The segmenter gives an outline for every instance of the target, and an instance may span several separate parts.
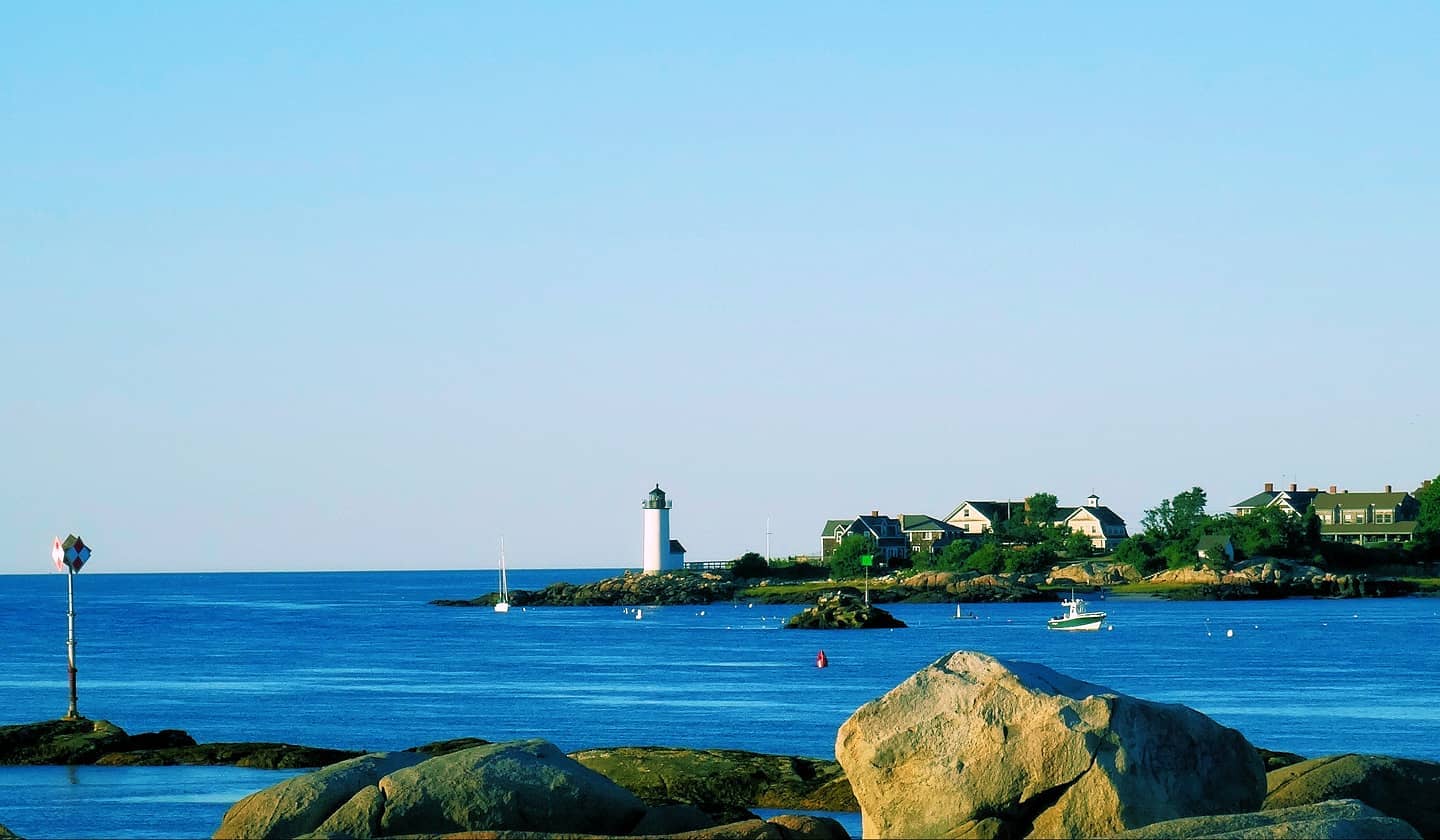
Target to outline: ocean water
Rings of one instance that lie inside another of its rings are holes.
[[[894,631],[836,632],[779,631],[797,607],[736,604],[645,609],[641,619],[619,608],[515,608],[506,616],[488,609],[430,607],[430,598],[468,598],[495,589],[494,571],[451,572],[81,575],[76,578],[79,708],[86,717],[107,719],[132,732],[181,727],[200,741],[279,741],[348,749],[390,750],[463,735],[498,740],[544,736],[567,751],[609,745],[674,745],[832,757],[836,730],[851,712],[949,651],[968,649],[1037,663],[1132,695],[1193,706],[1266,748],[1316,755],[1358,750],[1440,760],[1440,599],[1304,600],[1223,603],[1117,599],[1101,602],[1112,630],[1059,634],[1043,627],[1056,604],[972,605],[976,620],[955,620],[951,604],[886,606],[911,626]],[[232,768],[0,768],[0,822],[25,837],[208,837],[232,801],[290,774]],[[60,717],[66,709],[65,583],[58,575],[0,576],[0,725]],[[512,588],[536,588],[554,580],[591,581],[617,570],[512,570]],[[831,667],[813,667],[822,648]]]

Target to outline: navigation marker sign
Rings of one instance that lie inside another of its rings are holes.
[[[88,561],[91,555],[91,550],[80,537],[71,534],[62,542],[57,536],[53,541],[51,555],[58,571],[67,571],[67,613],[68,635],[67,644],[69,683],[69,708],[65,718],[71,720],[81,719],[77,709],[77,693],[76,682],[74,618],[74,577]]]

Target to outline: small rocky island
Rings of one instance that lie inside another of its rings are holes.
[[[822,630],[845,629],[877,629],[902,628],[908,626],[887,611],[866,603],[857,592],[841,590],[822,596],[816,604],[791,617],[784,625],[785,629],[809,629]]]

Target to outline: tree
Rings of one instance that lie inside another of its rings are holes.
[[[998,543],[992,540],[988,540],[972,553],[965,561],[964,570],[986,574],[994,574],[1004,570],[1004,558]]]
[[[1193,536],[1196,528],[1204,524],[1210,518],[1205,514],[1206,492],[1197,485],[1190,490],[1177,494],[1173,499],[1163,500],[1157,508],[1146,510],[1142,522],[1145,532],[1163,539],[1179,539]]]
[[[1124,540],[1110,558],[1114,563],[1131,565],[1144,576],[1164,569],[1166,564],[1159,554],[1159,546],[1151,535],[1144,533]]]
[[[768,571],[768,565],[765,558],[757,552],[750,551],[744,554],[735,560],[731,567],[732,574],[738,578],[754,578],[763,577]]]
[[[874,553],[875,545],[872,537],[867,534],[851,534],[844,537],[833,553],[830,563],[831,577],[837,580],[844,580],[858,578],[865,574],[860,560],[861,556]]]
[[[1090,557],[1094,552],[1092,537],[1080,531],[1071,531],[1064,539],[1064,554],[1071,559],[1081,559]]]
[[[962,537],[954,539],[943,547],[939,554],[935,556],[935,568],[946,571],[960,571],[966,568],[966,563],[975,552],[976,546],[968,539]]]
[[[1058,500],[1055,495],[1044,492],[1037,492],[1025,500],[1025,515],[1026,523],[1034,527],[1042,527],[1051,526],[1055,519],[1058,508]]]
[[[1414,494],[1419,504],[1419,508],[1414,535],[1414,540],[1423,551],[1440,551],[1440,476],[1433,480],[1423,486]]]

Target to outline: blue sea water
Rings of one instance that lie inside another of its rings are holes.
[[[1033,662],[1136,696],[1189,705],[1246,734],[1256,745],[1310,755],[1363,750],[1440,761],[1440,599],[1218,602],[1102,601],[1113,630],[1061,634],[1044,628],[1051,604],[973,605],[977,620],[955,620],[953,605],[891,605],[909,629],[859,632],[778,631],[797,607],[736,604],[645,609],[641,621],[619,608],[514,608],[511,613],[429,606],[430,598],[468,598],[495,589],[495,572],[432,572],[79,575],[76,586],[80,712],[135,732],[181,727],[201,741],[279,741],[349,749],[388,750],[464,735],[496,740],[544,736],[566,750],[612,745],[665,745],[726,748],[831,757],[836,730],[850,713],[942,655],[961,648]],[[232,768],[0,768],[0,822],[25,837],[202,837],[210,834],[232,801],[290,774]],[[0,576],[0,725],[60,717],[66,709],[65,586],[61,576]],[[617,570],[512,570],[512,588],[536,588],[554,580],[586,582]],[[831,667],[813,667],[818,650],[825,649]]]

